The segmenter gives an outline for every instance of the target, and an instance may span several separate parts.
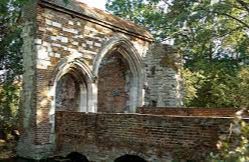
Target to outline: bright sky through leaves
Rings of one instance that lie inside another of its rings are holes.
[[[77,0],[84,3],[85,3],[90,6],[93,7],[99,8],[100,9],[105,10],[105,6],[106,0]]]

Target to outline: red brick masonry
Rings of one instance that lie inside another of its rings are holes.
[[[204,115],[195,109],[187,109],[182,108],[178,110],[168,109],[169,111],[168,115],[136,114],[118,114],[96,113],[62,112],[64,111],[56,112],[56,132],[57,154],[65,154],[75,150],[86,155],[90,160],[94,161],[100,157],[105,161],[112,160],[123,154],[129,153],[138,155],[149,161],[163,161],[173,159],[196,160],[205,160],[209,153],[216,150],[216,144],[219,136],[228,133],[230,124],[233,118],[231,117],[220,117],[210,116],[211,115],[221,115],[222,111],[219,109],[216,114],[210,109],[206,109]],[[225,109],[223,112],[227,112],[228,116],[232,116],[232,111]],[[139,111],[144,113],[147,108],[140,108]],[[178,116],[181,115],[187,115],[185,114],[198,115],[200,116]],[[209,114],[209,116],[203,116]]]

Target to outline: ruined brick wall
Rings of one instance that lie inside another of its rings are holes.
[[[189,160],[204,161],[211,151],[216,151],[216,143],[220,135],[228,133],[230,124],[232,118],[222,117],[198,117],[176,116],[170,116],[138,114],[91,114],[68,112],[57,112],[56,116],[57,154],[65,155],[73,151],[79,152],[87,156],[92,161],[111,161],[125,154],[130,154],[137,155],[149,161],[154,161],[161,162],[169,160]]]
[[[85,20],[77,17],[72,17],[72,15],[62,13],[52,9],[44,8],[40,6],[37,7],[38,12],[37,18],[38,24],[38,28],[36,40],[36,46],[38,51],[37,56],[37,66],[36,64],[37,72],[37,86],[39,88],[36,94],[38,99],[42,99],[43,101],[37,103],[37,107],[43,116],[38,117],[39,126],[37,134],[42,134],[42,137],[37,139],[40,144],[48,143],[49,130],[46,136],[44,133],[44,129],[48,128],[49,122],[48,115],[49,117],[50,102],[45,102],[51,100],[49,96],[45,93],[49,91],[49,86],[51,79],[54,74],[54,70],[59,63],[64,58],[68,56],[80,56],[89,67],[89,68],[93,67],[93,63],[95,58],[104,46],[107,41],[117,34],[110,29]],[[146,47],[148,45],[146,41],[141,40],[134,37],[130,37],[131,41],[133,41],[140,45],[140,48]],[[117,100],[117,105],[122,105],[124,101]],[[116,83],[123,86],[121,81]],[[103,77],[103,73],[99,77]],[[139,53],[142,55],[144,53]],[[115,70],[114,73],[115,76]]]
[[[165,54],[172,54],[169,48],[165,48],[161,45],[152,47],[149,53],[146,53],[153,41],[151,34],[143,28],[97,9],[87,7],[86,5],[73,0],[69,1],[67,5],[61,0],[39,0],[35,1],[30,1],[32,5],[24,10],[23,44],[25,75],[24,73],[23,114],[24,129],[18,147],[18,155],[24,157],[38,159],[45,158],[53,153],[55,138],[55,133],[54,129],[55,125],[55,111],[62,110],[84,112],[136,112],[137,106],[147,105],[162,106],[176,106],[181,105],[180,82],[178,70],[173,66],[172,59],[169,62]],[[166,66],[162,63],[166,60]],[[144,100],[144,90],[146,91]]]
[[[74,5],[74,1],[70,1],[67,6],[60,0],[54,1],[42,0],[37,3],[34,1],[33,5],[23,11],[27,15],[31,13],[32,18],[28,19],[28,16],[24,17],[24,31],[23,35],[24,41],[23,50],[25,55],[24,60],[25,64],[24,85],[24,110],[23,121],[25,124],[23,133],[19,144],[18,155],[25,157],[39,159],[46,157],[52,152],[54,140],[54,112],[56,109],[65,108],[70,111],[88,111],[92,112],[97,111],[97,96],[98,78],[99,80],[98,65],[104,55],[110,51],[124,51],[123,55],[132,55],[129,59],[144,56],[152,40],[152,37],[146,37],[144,29],[140,34],[133,33],[138,27],[115,17],[105,13],[95,14],[110,18],[110,22],[106,22],[95,18],[84,15],[90,9],[86,6]],[[142,77],[136,84],[137,88],[135,94],[142,92]],[[63,82],[63,75],[72,75],[69,80],[64,82],[64,88],[58,89]],[[133,108],[137,105],[142,106],[142,101],[139,99],[134,99],[133,104]],[[119,107],[124,107],[126,101],[118,99],[116,105],[122,105]],[[111,25],[114,20],[120,22],[121,27]],[[124,90],[125,88],[122,82],[117,82]],[[23,148],[27,145],[32,146],[32,148]],[[132,30],[128,31],[130,25]],[[126,24],[126,28],[121,25]],[[69,81],[71,85],[67,85]],[[97,10],[94,12],[101,12]]]
[[[183,99],[183,94],[182,79],[180,73],[182,60],[177,50],[172,47],[168,45],[158,44],[153,44],[150,48],[144,60],[146,73],[146,77],[145,100],[145,106],[160,107],[164,107],[168,106],[179,107],[183,106],[182,97]]]

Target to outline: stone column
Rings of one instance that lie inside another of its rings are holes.
[[[37,35],[37,0],[30,0],[24,8],[22,13],[23,27],[22,35],[23,41],[23,48],[22,46],[24,64],[23,85],[22,99],[21,106],[21,115],[20,113],[22,127],[21,132],[21,136],[17,148],[17,155],[23,157],[33,159],[41,159],[48,156],[49,153],[51,153],[51,144],[46,144],[40,145],[42,144],[37,143],[37,130],[38,126],[37,121],[37,116],[39,116],[39,113],[37,105],[39,101],[37,94],[39,90],[38,82],[37,56],[38,51],[36,39]]]

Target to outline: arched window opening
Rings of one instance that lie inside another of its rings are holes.
[[[86,111],[88,106],[88,95],[87,84],[85,79],[80,72],[72,70],[62,76],[57,82],[56,87],[55,106],[55,110],[66,111]]]
[[[97,112],[95,107],[96,103],[96,98],[93,92],[93,89],[97,89],[94,87],[93,78],[94,78],[88,65],[84,63],[84,59],[67,57],[62,60],[58,64],[54,70],[53,75],[51,76],[49,93],[51,100],[51,107],[49,113],[49,122],[51,127],[50,139],[50,143],[55,144],[55,111],[67,111],[88,112]]]
[[[100,65],[98,77],[99,78],[98,83],[98,111],[101,112],[116,112],[114,113],[123,112],[127,112],[129,111],[130,101],[130,96],[132,85],[132,75],[129,66],[128,62],[125,60],[121,53],[115,51],[111,53],[106,55],[103,59]]]
[[[113,162],[145,162],[147,161],[142,158],[136,155],[126,155],[128,154],[125,155],[120,157],[114,160],[116,161]]]
[[[56,93],[56,110],[71,111],[78,111],[80,106],[80,84],[72,74],[68,73],[61,77],[59,81],[57,82]]]
[[[107,112],[114,113],[123,112],[132,113],[136,112],[136,108],[143,105],[143,86],[144,72],[142,66],[142,59],[138,52],[129,39],[120,35],[117,35],[112,38],[106,42],[105,46],[95,58],[93,65],[93,73],[97,80],[95,80],[97,84],[98,89],[95,91],[97,95],[97,112]]]

